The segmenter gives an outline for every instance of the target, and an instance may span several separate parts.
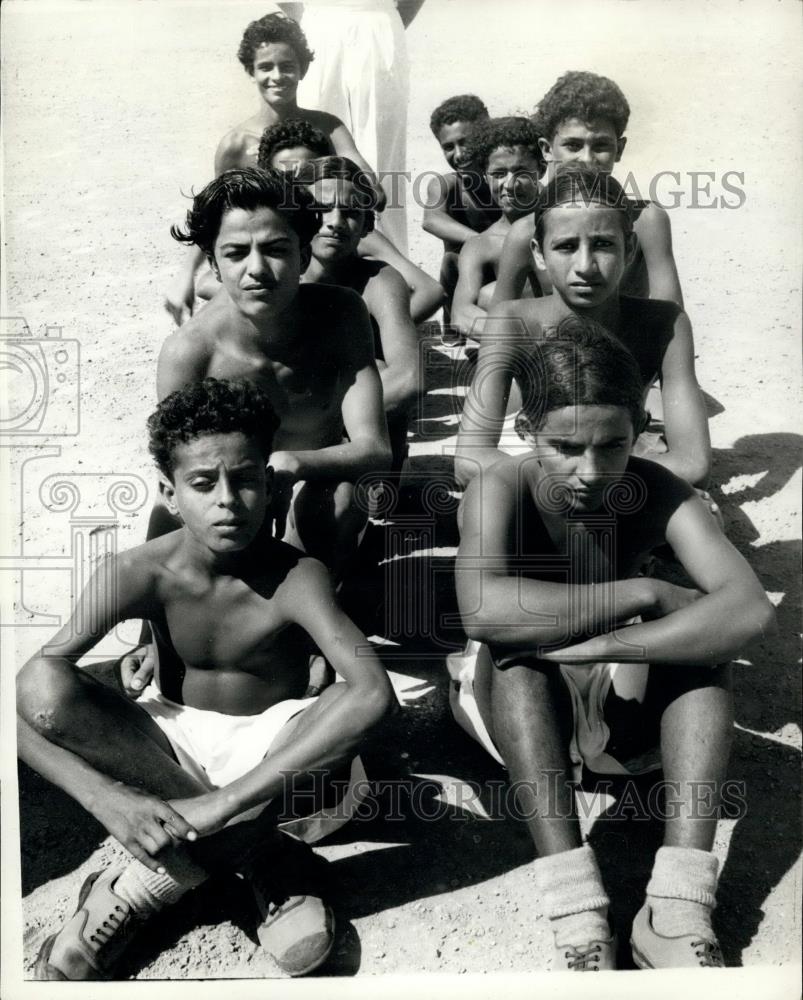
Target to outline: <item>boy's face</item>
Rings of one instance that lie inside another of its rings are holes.
[[[298,146],[280,150],[273,154],[270,160],[270,164],[271,168],[281,172],[292,172],[300,164],[308,162],[316,158],[316,154],[306,146]]]
[[[625,236],[621,214],[618,210],[593,203],[587,205],[580,200],[559,205],[549,210],[544,217],[543,245],[533,240],[534,257],[538,266],[547,270],[555,292],[573,309],[580,311],[600,306],[616,293],[633,245],[632,236]]]
[[[608,405],[577,405],[549,411],[543,424],[537,431],[533,431],[527,418],[521,414],[517,420],[517,427],[522,438],[533,447],[539,464],[548,479],[548,495],[577,513],[590,513],[602,507],[605,492],[625,471],[634,439],[634,432],[630,412],[623,407]]]
[[[239,432],[207,434],[178,445],[173,454],[173,481],[160,477],[160,489],[169,509],[181,518],[193,538],[205,548],[216,554],[234,553],[244,549],[253,541],[263,524],[268,504],[270,475],[265,458],[256,440]]]
[[[522,146],[501,147],[491,152],[486,169],[486,179],[494,202],[498,204],[505,216],[517,216],[533,210],[539,189],[538,179],[540,166],[539,159],[529,150]]]
[[[437,138],[445,158],[451,169],[459,172],[471,165],[467,152],[467,142],[472,123],[463,121],[457,121],[452,123],[442,125],[437,134]]]
[[[627,140],[623,137],[618,137],[612,124],[606,120],[598,120],[587,123],[576,117],[562,121],[551,141],[542,137],[539,141],[547,164],[577,160],[596,167],[603,172],[610,173],[621,157]]]
[[[334,178],[328,178],[319,181],[310,187],[316,206],[322,210],[322,219],[321,226],[312,243],[312,255],[320,261],[335,261],[344,259],[355,255],[360,241],[365,232],[365,210],[360,205],[360,194],[351,182]]]
[[[255,52],[252,75],[263,99],[272,107],[279,108],[295,101],[297,88],[301,78],[301,69],[295,50],[286,43],[273,42],[261,45]]]
[[[301,270],[301,257],[298,237],[284,216],[273,209],[264,207],[251,210],[236,208],[224,212],[211,263],[214,271],[237,308],[243,315],[255,321],[280,314],[292,303],[297,295]]]

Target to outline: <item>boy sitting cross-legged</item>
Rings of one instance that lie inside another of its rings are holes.
[[[126,944],[142,922],[220,869],[241,867],[249,852],[270,841],[272,825],[262,814],[265,806],[310,773],[348,762],[393,703],[388,678],[359,631],[338,607],[324,565],[271,536],[266,518],[273,474],[268,462],[277,421],[266,392],[252,383],[206,378],[166,397],[149,420],[150,448],[160,470],[160,492],[182,527],[120,555],[111,567],[102,567],[89,583],[69,621],[18,673],[18,746],[21,759],[84,806],[133,855],[126,867],[92,874],[83,886],[75,915],[41,947],[36,978],[80,980],[108,977]],[[334,942],[331,909],[301,882],[301,872],[279,871],[289,890],[278,906],[261,904],[260,940],[285,972],[300,976],[324,962]],[[77,663],[117,623],[130,618],[150,619],[158,652],[156,675],[136,703],[88,675]],[[310,639],[319,647],[343,679],[316,698],[306,698]]]

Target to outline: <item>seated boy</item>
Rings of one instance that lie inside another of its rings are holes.
[[[418,399],[421,390],[417,331],[410,316],[410,295],[403,279],[394,268],[386,264],[361,258],[357,250],[373,226],[372,198],[363,173],[355,163],[338,157],[324,157],[299,167],[296,179],[307,186],[321,215],[321,226],[311,243],[312,258],[302,277],[302,284],[338,285],[352,289],[361,295],[367,307],[373,330],[376,357],[383,388],[383,397],[393,453],[393,470],[400,471],[407,449],[407,429],[410,410]]]
[[[706,412],[695,374],[693,336],[688,318],[676,303],[621,295],[620,282],[634,250],[633,207],[615,177],[580,162],[562,164],[540,195],[535,212],[534,254],[541,268],[547,273],[554,293],[546,297],[506,302],[493,309],[485,321],[485,338],[473,384],[464,406],[457,448],[456,473],[466,483],[479,469],[491,467],[509,445],[500,443],[517,350],[548,335],[565,316],[574,315],[598,321],[633,353],[639,365],[645,395],[656,377],[660,376],[665,442],[639,441],[639,450],[649,449],[649,457],[695,486],[704,486],[710,470],[711,455]]]
[[[23,761],[78,801],[132,854],[127,866],[94,873],[84,883],[75,915],[41,946],[36,978],[84,980],[109,977],[126,944],[143,922],[217,870],[242,867],[249,854],[264,848],[265,825],[254,818],[293,781],[350,759],[393,702],[387,675],[359,631],[337,606],[327,571],[320,563],[271,536],[267,515],[273,478],[269,458],[278,421],[267,393],[251,383],[209,378],[167,396],[149,419],[150,449],[160,471],[160,489],[170,510],[183,521],[181,528],[120,555],[91,579],[70,620],[18,674],[19,755]],[[259,938],[285,972],[299,976],[322,964],[331,949],[334,933],[332,911],[285,866],[282,884],[297,887],[284,901],[257,895],[262,915]],[[131,618],[150,619],[158,652],[157,674],[137,703],[88,675],[77,663],[115,624]],[[315,699],[306,699],[308,639],[318,644],[343,679]],[[288,865],[274,856],[266,867]]]
[[[339,118],[319,110],[299,108],[296,97],[297,89],[313,58],[302,30],[293,19],[275,12],[250,23],[244,33],[238,52],[238,59],[254,81],[262,102],[260,111],[233,129],[220,141],[215,156],[214,171],[216,176],[231,168],[256,166],[260,139],[266,127],[290,118],[305,120],[324,134],[337,154],[347,156],[356,162],[366,171],[376,192],[378,210],[384,207],[385,196],[370,167],[357,149],[349,131]],[[198,251],[188,254],[179,276],[166,295],[165,306],[179,326],[183,321],[185,310],[191,316],[194,299],[194,275],[204,256]]]
[[[512,117],[490,120],[475,126],[470,139],[470,156],[477,169],[483,172],[493,200],[501,209],[502,217],[481,234],[475,236],[465,242],[459,256],[459,275],[452,306],[452,321],[463,335],[480,340],[482,326],[493,292],[493,285],[506,236],[515,221],[533,210],[539,189],[538,179],[544,170],[536,131],[529,119]]]
[[[450,322],[449,312],[458,277],[458,257],[463,244],[476,234],[482,232],[499,219],[502,212],[492,198],[483,174],[475,169],[469,157],[469,136],[474,124],[488,120],[489,114],[485,105],[476,95],[459,95],[446,100],[432,112],[430,127],[441,148],[447,163],[453,172],[433,178],[428,185],[422,223],[423,229],[442,240],[444,249],[440,272],[440,283],[447,296],[444,318],[446,323]]]
[[[534,121],[540,136],[539,141],[547,166],[546,180],[551,180],[556,164],[577,160],[609,173],[621,159],[627,139],[624,135],[631,110],[620,88],[610,79],[592,73],[571,71],[560,77],[539,104]],[[624,294],[667,300],[683,307],[682,293],[673,254],[670,221],[667,212],[655,203],[641,201],[639,214],[634,224],[635,250],[622,281]],[[533,218],[529,216],[514,223],[506,239],[492,305],[521,297],[528,281],[533,294],[550,294],[551,287],[548,276],[533,260],[530,245],[533,235]]]
[[[725,538],[692,488],[665,468],[629,454],[644,420],[642,374],[626,347],[593,322],[572,316],[561,320],[552,336],[521,353],[519,374],[524,402],[516,427],[528,451],[505,458],[473,480],[466,491],[456,572],[458,601],[467,635],[484,645],[482,655],[454,677],[451,701],[457,720],[507,768],[538,856],[533,867],[536,895],[532,901],[549,919],[555,942],[553,969],[584,971],[615,968],[615,937],[608,921],[608,898],[591,845],[583,845],[572,789],[584,766],[594,773],[629,775],[651,767],[650,750],[658,744],[667,792],[664,843],[657,853],[644,905],[632,924],[632,957],[640,968],[723,965],[711,920],[718,859],[711,853],[734,724],[728,662],[773,625],[774,611],[749,566]],[[635,574],[645,553],[662,543],[669,543],[694,584],[690,589]]]
[[[291,119],[265,129],[259,147],[258,166],[264,169],[285,169],[297,171],[301,164],[320,157],[328,156],[332,150],[324,134],[298,119]],[[386,236],[372,228],[359,243],[358,252],[360,257],[368,257],[389,264],[399,272],[406,282],[410,292],[409,312],[416,326],[432,315],[442,304],[444,297],[443,289],[437,282],[396,249]],[[202,292],[198,288],[197,294],[202,297]]]
[[[331,286],[298,286],[303,266],[309,259],[309,243],[321,224],[308,192],[286,175],[253,169],[226,170],[195,197],[184,231],[173,228],[175,238],[200,248],[209,260],[220,289],[204,309],[165,340],[157,365],[158,398],[208,376],[246,378],[266,388],[280,420],[272,463],[274,471],[273,511],[278,536],[320,559],[337,572],[350,557],[367,516],[354,501],[354,483],[365,473],[382,471],[390,465],[390,449],[382,402],[382,388],[374,357],[373,338],[366,308],[354,292]]]

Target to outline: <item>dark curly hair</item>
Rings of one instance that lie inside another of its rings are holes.
[[[609,121],[614,127],[617,137],[622,137],[628,124],[630,107],[621,89],[609,78],[589,72],[570,71],[563,74],[540,101],[535,116],[539,130],[539,134],[551,142],[561,123],[574,117],[586,123],[601,120]]]
[[[148,418],[149,450],[159,470],[172,481],[174,469],[174,455],[176,447],[205,435],[241,432],[247,437],[256,439],[267,461],[271,453],[274,435],[279,425],[279,420],[265,391],[253,383],[243,380],[216,379],[211,377],[189,385],[168,395]]]
[[[485,171],[491,154],[497,149],[506,147],[521,146],[527,149],[539,162],[539,175],[543,173],[545,166],[542,152],[538,143],[538,133],[529,118],[515,116],[490,119],[476,124],[471,133],[468,143],[468,154],[476,169]]]
[[[237,53],[238,59],[249,74],[253,76],[255,53],[262,44],[285,43],[293,49],[299,62],[301,78],[305,75],[315,55],[309,48],[306,37],[298,23],[290,17],[280,13],[272,13],[250,23],[244,33]]]
[[[314,207],[311,195],[304,188],[294,184],[291,178],[280,172],[255,168],[233,168],[222,173],[202,189],[193,199],[193,204],[186,217],[186,230],[172,225],[170,232],[174,239],[189,245],[197,245],[210,259],[213,255],[214,244],[219,233],[222,219],[226,211],[237,208],[252,210],[265,207],[273,209],[284,217],[297,235],[301,249],[308,245],[320,226],[320,218]]]
[[[632,231],[637,206],[628,197],[621,185],[611,174],[603,172],[596,167],[579,161],[568,161],[557,165],[554,176],[541,191],[536,201],[534,213],[534,235],[539,244],[543,244],[546,215],[551,209],[563,204],[582,201],[587,205],[593,203],[616,209],[621,213],[623,231],[627,237]]]
[[[549,412],[569,406],[590,405],[594,406],[607,405],[623,407],[629,412],[636,435],[642,431],[646,417],[643,402],[643,383],[638,363],[627,347],[596,321],[574,315],[563,318],[555,330],[528,349],[515,365],[515,376],[522,391],[523,407],[516,421],[517,429],[536,431],[542,427]]]
[[[430,122],[431,131],[436,137],[440,129],[445,125],[450,125],[458,121],[474,122],[489,118],[489,112],[483,101],[475,95],[467,94],[449,98],[436,107],[431,115]]]
[[[291,118],[268,127],[262,134],[259,145],[257,165],[264,169],[271,169],[271,158],[281,150],[302,147],[310,149],[318,158],[331,154],[333,149],[330,141],[324,132],[300,118]]]

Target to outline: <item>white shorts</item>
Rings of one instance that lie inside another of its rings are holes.
[[[227,786],[253,769],[265,758],[279,733],[289,721],[316,701],[318,697],[284,700],[255,715],[237,716],[199,709],[173,702],[162,694],[155,682],[151,681],[137,701],[165,734],[182,768],[210,790]],[[359,756],[352,761],[350,781],[342,799],[331,809],[322,810],[312,815],[280,824],[280,828],[309,843],[316,842],[345,824],[368,792],[366,775]],[[236,822],[252,819],[262,811],[267,803],[263,803],[238,816]]]

